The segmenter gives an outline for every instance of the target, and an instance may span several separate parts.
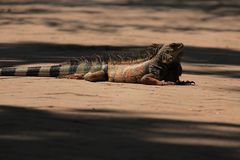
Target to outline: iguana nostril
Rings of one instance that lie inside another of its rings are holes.
[[[174,43],[170,44],[170,47],[174,47],[176,44],[177,43]]]

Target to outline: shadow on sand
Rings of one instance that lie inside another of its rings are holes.
[[[117,53],[119,54],[129,52],[138,52],[142,50],[148,46],[92,46],[80,45],[64,44],[42,43],[16,43],[14,44],[0,44],[0,67],[11,66],[22,64],[48,63],[58,63],[63,62],[69,59],[76,58],[83,56],[90,56],[94,54],[100,54]],[[219,65],[240,65],[240,52],[235,50],[228,49],[212,48],[196,47],[190,46],[186,46],[185,50],[185,54],[183,60],[185,63],[209,65],[209,66],[218,64]],[[231,70],[219,72],[217,70],[216,72],[198,71],[185,70],[185,73],[195,74],[218,75],[228,77],[236,78],[240,78],[239,72],[235,70]]]
[[[108,22],[100,23],[92,21],[81,21],[80,19],[70,20],[62,18],[49,18],[45,16],[41,17],[31,17],[30,14],[36,15],[37,14],[56,14],[54,13],[68,14],[69,11],[60,9],[57,7],[79,8],[79,10],[71,10],[71,12],[76,12],[80,14],[84,13],[90,15],[94,14],[98,17],[101,11],[88,10],[90,7],[99,7],[106,9],[113,7],[136,8],[145,9],[147,14],[149,10],[158,11],[166,11],[176,9],[180,9],[192,11],[201,11],[206,13],[211,16],[204,17],[197,23],[206,23],[210,20],[221,18],[225,16],[230,16],[234,17],[240,15],[240,4],[239,0],[211,0],[207,1],[201,0],[167,0],[169,1],[161,0],[139,0],[135,1],[131,0],[119,1],[108,1],[100,0],[96,1],[72,0],[51,1],[45,0],[26,0],[20,1],[16,0],[14,1],[1,1],[0,6],[9,6],[0,10],[0,15],[2,15],[0,22],[0,26],[13,25],[27,25],[25,24],[44,25],[62,32],[75,33],[81,31],[92,31],[101,33],[115,33],[124,28],[133,28],[139,30],[147,30],[153,32],[171,32],[175,31],[182,32],[187,32],[189,33],[198,31],[221,32],[240,32],[240,29],[231,27],[220,28],[205,26],[198,26],[188,25],[183,26],[168,24],[161,25],[141,24],[137,23],[129,24],[112,24]],[[160,13],[149,13],[148,16],[153,21],[157,21],[161,20],[161,17],[152,16]],[[11,9],[11,6],[22,6],[22,10]],[[136,18],[144,18],[135,16],[132,20],[136,20]],[[23,8],[28,5],[31,8]],[[87,9],[83,10],[86,5]],[[37,5],[41,5],[40,9]],[[18,15],[20,16],[13,16]]]
[[[206,1],[202,0],[167,0],[169,1],[161,0],[141,0],[109,1],[100,0],[96,1],[74,0],[63,0],[59,1],[53,0],[54,1],[42,0],[30,0],[20,1],[17,0],[13,1],[4,1],[0,2],[0,5],[39,5],[37,4],[44,5],[54,6],[75,7],[93,6],[110,7],[121,7],[121,6],[125,7],[140,8],[140,7],[149,8],[157,10],[175,9],[179,9],[198,10],[205,12],[210,13],[217,16],[235,16],[239,14],[240,12],[239,10],[240,4],[238,0],[210,0]],[[42,10],[34,10],[26,13],[32,13],[30,12],[37,13],[42,12]]]
[[[236,160],[240,159],[239,155],[240,153],[239,146],[228,146],[229,143],[240,143],[240,125],[225,123],[219,123],[160,119],[125,116],[132,114],[119,111],[109,110],[82,110],[74,111],[77,115],[54,113],[46,111],[27,108],[16,106],[8,106],[0,105],[0,159],[6,159],[10,160],[15,159],[47,159],[86,159],[91,160],[98,159],[102,159],[106,160],[111,159],[156,159],[171,160],[184,159],[207,160],[213,159],[224,160]],[[101,113],[105,113],[104,117]]]

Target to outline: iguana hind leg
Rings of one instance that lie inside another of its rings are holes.
[[[109,78],[107,78],[107,74],[103,71],[97,71],[95,72],[89,72],[85,75],[84,76],[84,80],[90,81],[93,82],[101,81],[105,81]]]
[[[73,79],[83,79],[83,74],[71,74],[67,75],[63,75],[56,78],[60,78]]]
[[[146,75],[142,77],[140,81],[142,84],[151,85],[162,85],[160,86],[167,85],[175,85],[175,82],[171,82],[159,81],[158,78],[157,80],[153,74],[146,74]]]

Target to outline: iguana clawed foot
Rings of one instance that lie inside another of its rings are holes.
[[[193,81],[178,81],[174,84],[179,85],[195,85],[195,82]]]

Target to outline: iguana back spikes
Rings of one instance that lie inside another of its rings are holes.
[[[155,56],[161,48],[162,48],[163,44],[152,44],[152,45],[144,49],[138,48],[131,49],[127,48],[120,49],[116,50],[116,49],[110,47],[107,49],[102,53],[95,54],[90,56],[84,56],[76,58],[71,59],[66,62],[61,63],[64,64],[78,64],[88,62],[108,63],[115,64],[134,64],[143,62],[149,60]]]
[[[109,54],[107,57],[104,57],[104,60],[114,64],[134,64],[139,63],[152,59],[158,52],[163,46],[163,44],[152,44],[152,45],[148,47],[143,50],[136,51],[134,52],[130,50],[129,51],[121,52],[121,51]]]

